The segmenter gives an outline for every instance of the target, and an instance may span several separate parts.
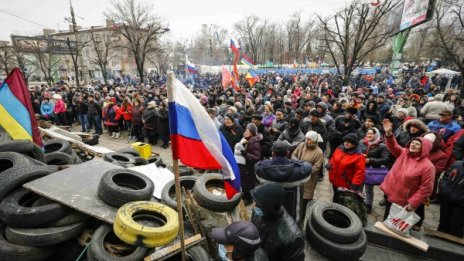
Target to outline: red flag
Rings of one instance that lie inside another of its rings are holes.
[[[223,65],[221,69],[222,77],[222,84],[224,89],[226,89],[227,88],[231,81],[231,75],[228,69]]]
[[[0,88],[0,124],[10,135],[14,139],[26,139],[31,140],[42,148],[43,145],[38,126],[34,113],[30,94],[21,72],[19,68],[14,68],[8,76],[3,84]]]

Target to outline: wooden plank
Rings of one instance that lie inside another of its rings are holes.
[[[113,224],[117,209],[107,204],[100,200],[97,193],[99,181],[106,171],[113,169],[118,169],[122,168],[115,165],[99,159],[95,159],[78,165],[72,165],[68,168],[54,173],[39,179],[29,182],[22,186],[29,189],[42,196],[58,202],[69,207],[108,223]]]
[[[463,245],[464,245],[464,238],[462,238],[452,235],[439,231],[434,230],[428,227],[424,227],[424,231],[427,236],[432,236],[449,241]]]
[[[158,249],[152,254],[144,258],[145,261],[160,260],[163,258],[180,251],[181,245],[180,241],[177,242],[169,246]],[[186,247],[191,246],[191,245],[199,242],[202,238],[200,234],[197,234],[193,236],[186,239],[185,240]]]
[[[421,250],[425,252],[427,252],[429,245],[425,242],[414,237],[405,237],[398,234],[394,232],[389,229],[381,222],[377,221],[374,226],[376,228],[394,237],[395,238],[400,240]]]

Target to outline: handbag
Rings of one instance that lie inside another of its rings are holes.
[[[376,168],[370,167],[366,167],[365,174],[365,182],[363,183],[370,185],[378,185],[382,183],[384,181],[385,177],[389,171],[389,169],[385,167]]]
[[[439,182],[439,193],[438,195],[440,199],[450,201],[460,205],[464,205],[464,176],[463,161],[457,161],[452,165],[445,174],[443,178]]]
[[[409,237],[409,231],[421,218],[413,211],[407,211],[406,208],[402,207],[398,204],[392,203],[388,217],[383,223],[387,227],[394,232],[403,236]]]

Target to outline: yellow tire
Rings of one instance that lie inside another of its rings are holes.
[[[120,207],[116,215],[113,227],[115,235],[122,241],[132,245],[147,247],[151,248],[167,244],[177,237],[179,228],[178,223],[178,216],[176,211],[165,205],[159,203],[147,201],[138,201],[128,203]],[[162,220],[163,225],[159,227],[148,226],[138,223],[134,220],[138,215],[146,217],[153,217],[153,219]]]

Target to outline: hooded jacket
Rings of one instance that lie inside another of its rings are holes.
[[[415,156],[410,154],[409,149],[410,143],[404,148],[399,145],[393,135],[390,137],[386,137],[386,144],[389,150],[396,158],[396,160],[380,187],[390,202],[398,204],[403,207],[410,203],[415,209],[423,204],[431,194],[433,189],[435,172],[435,167],[428,158],[428,156],[432,147],[432,143],[428,140],[423,138],[418,138],[422,143],[422,150],[420,154]]]
[[[260,178],[264,179],[268,181],[279,182],[293,182],[300,181],[306,179],[310,175],[312,171],[312,167],[310,163],[297,160],[293,160],[282,157],[274,157],[269,160],[263,160],[257,163],[254,167],[256,175]]]
[[[377,168],[379,168],[383,165],[390,168],[394,160],[393,157],[382,140],[383,139],[379,139],[371,144],[368,143],[367,139],[362,139],[359,144],[361,151],[366,155],[366,159],[369,158],[369,163],[366,163],[366,166]]]
[[[46,104],[43,100],[40,107],[40,111],[43,116],[48,115],[49,115],[53,114],[53,110],[54,108],[53,103],[50,102],[50,101],[47,103]]]
[[[251,192],[253,199],[258,207],[263,211],[263,216],[257,216],[254,212],[251,221],[257,228],[260,234],[262,247],[266,252],[270,261],[304,261],[305,255],[304,250],[305,244],[303,235],[300,229],[294,220],[287,212],[282,205],[284,200],[285,192],[281,186],[275,184],[267,184],[256,188]]]
[[[412,138],[416,138],[429,131],[428,127],[420,120],[416,119],[412,119],[403,123],[402,127],[399,127],[395,133],[396,138],[399,145],[401,146],[405,146],[409,143]],[[409,132],[409,128],[411,124],[415,124],[420,130],[417,134],[412,134]]]
[[[318,104],[317,102],[316,108],[319,107],[321,107],[323,111],[320,118],[325,122],[325,124],[326,128],[329,133],[333,133],[334,131],[335,125],[335,121],[333,117],[331,115],[327,114],[328,110],[328,107],[326,103],[324,102],[319,102]]]
[[[346,188],[358,190],[364,182],[365,174],[365,158],[360,149],[359,146],[350,152],[346,152],[343,148],[342,150],[343,144],[340,147],[336,149],[329,162],[330,169],[329,170],[329,179],[333,186]]]

